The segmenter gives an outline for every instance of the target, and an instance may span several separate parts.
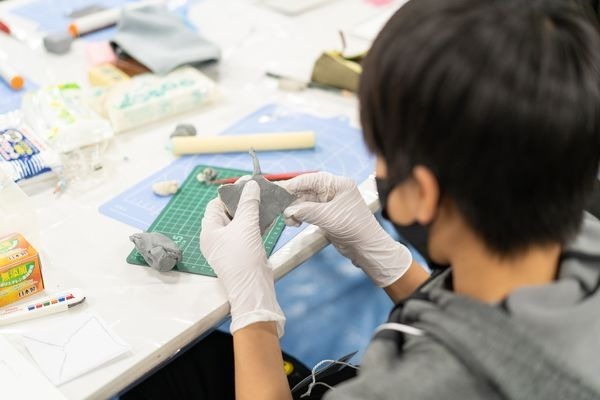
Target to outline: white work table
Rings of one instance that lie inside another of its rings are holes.
[[[148,268],[128,265],[124,260],[133,247],[128,238],[136,229],[98,213],[99,206],[175,159],[164,147],[166,139],[177,122],[195,123],[202,135],[214,135],[266,103],[279,103],[320,115],[346,115],[356,123],[357,103],[355,97],[315,90],[291,93],[278,90],[276,81],[264,76],[267,70],[307,76],[313,61],[321,51],[339,47],[338,30],[350,28],[385,10],[362,0],[340,0],[295,17],[288,17],[261,6],[260,2],[206,0],[190,5],[189,17],[202,34],[223,47],[223,60],[206,70],[218,83],[222,96],[217,102],[194,113],[181,115],[159,123],[119,135],[107,150],[107,162],[99,175],[83,177],[81,182],[57,196],[50,187],[31,196],[37,217],[37,232],[31,240],[41,253],[46,290],[53,291],[62,288],[78,287],[84,291],[87,299],[83,305],[63,313],[2,328],[0,332],[37,368],[18,338],[20,333],[82,312],[95,311],[131,348],[130,353],[57,388],[67,399],[106,398],[115,395],[225,319],[229,310],[225,294],[217,279],[198,275],[176,272],[159,273]],[[87,85],[87,70],[83,41],[76,41],[70,54],[62,56],[49,55],[41,48],[31,49],[4,35],[0,35],[0,48],[11,56],[16,67],[39,85],[70,82]],[[278,279],[325,246],[328,242],[317,228],[309,227],[269,258]],[[361,185],[366,200],[372,208],[378,207],[373,182],[367,181]],[[0,3],[0,18],[21,22],[8,14],[9,9],[25,1],[11,0]],[[349,43],[364,48],[367,44],[350,38]]]

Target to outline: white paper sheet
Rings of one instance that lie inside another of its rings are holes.
[[[51,328],[37,330],[26,333],[22,338],[25,345],[40,368],[53,384],[59,385],[90,371],[123,354],[129,350],[129,346],[114,334],[110,330],[97,314],[91,313],[85,313],[71,316]]]
[[[387,22],[396,11],[405,4],[409,0],[401,0],[394,5],[389,6],[386,10],[367,20],[362,22],[351,30],[350,34],[356,37],[370,41],[372,42]]]
[[[3,398],[12,399],[37,398],[47,400],[65,400],[65,398],[37,369],[35,365],[18,352],[8,340],[2,335],[0,335],[0,385]]]

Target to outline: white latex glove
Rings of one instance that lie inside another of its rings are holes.
[[[393,283],[407,271],[412,262],[412,255],[408,249],[396,241],[383,229],[367,206],[354,181],[349,178],[336,176],[323,172],[301,175],[288,181],[277,182],[291,193],[299,196],[299,201],[284,210],[287,225],[296,225],[300,222],[306,222],[317,226],[324,230],[327,237],[338,250],[366,273],[378,287],[386,287]]]
[[[225,288],[231,308],[232,322],[230,328],[232,333],[252,323],[266,321],[276,321],[279,338],[284,334],[285,317],[276,299],[272,269],[267,259],[259,229],[259,216],[260,188],[253,180],[244,186],[235,217],[231,221],[228,217],[223,203],[219,198],[212,200],[207,206],[203,220],[200,238],[200,246],[202,253],[216,273]]]

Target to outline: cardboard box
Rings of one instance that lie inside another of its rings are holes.
[[[44,286],[39,255],[35,248],[19,233],[14,233],[0,239],[0,307],[1,307],[42,291]]]

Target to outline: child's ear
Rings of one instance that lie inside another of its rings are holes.
[[[434,218],[440,203],[440,189],[438,181],[436,177],[430,169],[421,165],[416,165],[412,171],[412,177],[414,181],[419,199],[415,217],[418,222],[423,225],[429,224]]]

